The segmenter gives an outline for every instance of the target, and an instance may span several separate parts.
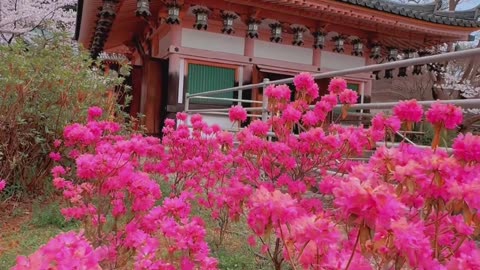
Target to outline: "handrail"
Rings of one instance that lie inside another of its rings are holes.
[[[193,96],[195,97],[190,97],[190,99],[201,99],[216,100],[223,101],[240,102],[247,103],[262,104],[262,101],[250,100],[241,99],[225,98],[213,97],[197,96]]]
[[[417,103],[426,107],[430,106],[435,103],[438,102],[442,103],[451,104],[465,108],[476,108],[480,107],[480,99],[456,99],[454,100],[437,100],[421,101],[417,101]],[[388,109],[398,105],[400,101],[396,102],[387,102],[373,103],[353,104],[349,105],[349,109]],[[335,106],[335,108],[341,108],[343,105],[340,104]],[[313,105],[310,107],[314,107]]]
[[[434,62],[440,62],[454,59],[471,57],[480,55],[480,48],[475,48],[466,50],[435,55],[397,61],[380,64],[371,65],[335,71],[313,74],[314,79],[321,79],[359,73],[364,73],[410,66],[415,65],[422,65]],[[192,94],[186,93],[187,98],[196,96],[213,95],[243,90],[247,90],[259,87],[264,87],[270,84],[287,84],[293,82],[294,78],[290,78],[272,81],[268,82],[268,84],[265,82],[217,90],[208,91],[199,93]]]

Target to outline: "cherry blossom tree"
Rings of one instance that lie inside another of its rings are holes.
[[[75,0],[2,0],[0,3],[0,43],[10,43],[18,37],[36,34],[44,35],[51,31],[57,30],[72,32],[75,24],[76,12],[77,5]]]
[[[397,0],[397,2],[411,4],[421,4],[436,3],[441,4],[440,8],[443,9],[447,9],[451,11],[455,11],[459,4],[464,3],[470,2],[472,0]]]

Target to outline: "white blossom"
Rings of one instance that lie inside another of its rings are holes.
[[[38,33],[38,31],[49,31],[60,30],[73,32],[76,18],[76,0],[0,0],[0,42],[10,42],[17,37],[32,34]]]

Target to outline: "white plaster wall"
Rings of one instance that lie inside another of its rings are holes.
[[[254,56],[256,57],[287,61],[295,63],[312,65],[313,49],[289,45],[281,44],[265,41],[259,40],[255,40],[254,45]]]
[[[203,116],[204,121],[210,125],[216,124],[220,126],[223,129],[231,129],[232,127],[232,121],[231,123],[228,116],[227,116],[207,115],[203,114],[202,116]]]
[[[366,62],[364,57],[359,57],[347,55],[341,53],[337,53],[325,51],[321,51],[321,62],[320,64],[322,69],[337,70],[352,68],[357,67],[365,66]]]
[[[204,121],[210,126],[214,124],[216,124],[220,126],[223,130],[227,130],[232,129],[232,121],[231,123],[228,116],[214,115],[201,114],[203,118],[203,122]],[[190,116],[189,114],[187,121],[188,124],[191,125],[190,120]]]
[[[244,54],[244,48],[245,38],[238,37],[222,34],[183,28],[182,31],[182,46],[184,47],[207,50],[212,51],[228,53],[242,55]]]

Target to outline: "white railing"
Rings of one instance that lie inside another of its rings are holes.
[[[197,99],[202,99],[228,101],[247,104],[251,104],[253,107],[247,107],[248,116],[253,117],[258,117],[265,121],[268,119],[268,99],[266,95],[262,95],[263,97],[262,101],[247,99],[243,99],[243,91],[256,89],[260,88],[264,89],[271,84],[288,84],[293,82],[294,78],[290,78],[272,81],[267,78],[261,83],[246,85],[235,87],[192,94],[186,92],[185,105],[185,112],[189,113],[199,113],[217,115],[228,115],[229,108],[191,109],[191,101]],[[322,73],[311,75],[316,79],[323,79],[361,73],[369,73],[373,72],[417,65],[422,65],[447,61],[457,59],[480,56],[480,48],[466,50],[422,57],[360,67]],[[382,102],[380,103],[371,103],[351,104],[350,109],[360,110],[360,113],[352,113],[358,116],[369,115],[363,113],[363,110],[374,109],[391,109],[399,102]],[[445,100],[440,102],[448,103],[465,108],[480,108],[480,99],[460,99],[458,100]],[[216,95],[226,93],[233,93],[238,92],[238,98],[225,98],[215,97]],[[428,107],[437,101],[419,101],[420,105]],[[341,108],[342,105],[337,105],[336,108]]]
[[[366,66],[341,70],[315,74],[311,75],[316,79],[322,79],[361,73],[368,73],[385,70],[418,65],[423,65],[431,63],[447,61],[456,59],[467,58],[476,56],[480,56],[480,48],[466,50],[422,57]],[[215,95],[226,93],[239,92],[243,94],[243,90],[250,90],[258,88],[264,88],[271,84],[285,84],[292,83],[294,78],[290,78],[272,81],[266,79],[261,83],[247,85],[235,87],[192,94],[186,92],[185,107],[185,112],[208,112],[205,110],[191,110],[190,107],[191,100],[196,99],[204,99],[228,101],[243,103],[258,104],[262,103],[262,109],[266,109],[266,104],[269,101],[265,99],[261,101],[243,99],[241,94],[238,99],[232,99],[215,97]],[[358,104],[351,107],[360,109],[390,108],[396,104],[391,102],[389,103],[380,103]],[[455,101],[449,100],[448,102],[464,107],[472,108],[477,106],[471,105],[472,101]],[[217,109],[212,108],[207,110],[211,112],[225,112],[229,109]],[[250,108],[250,111],[258,111],[258,108]],[[429,106],[428,101],[423,104]]]

